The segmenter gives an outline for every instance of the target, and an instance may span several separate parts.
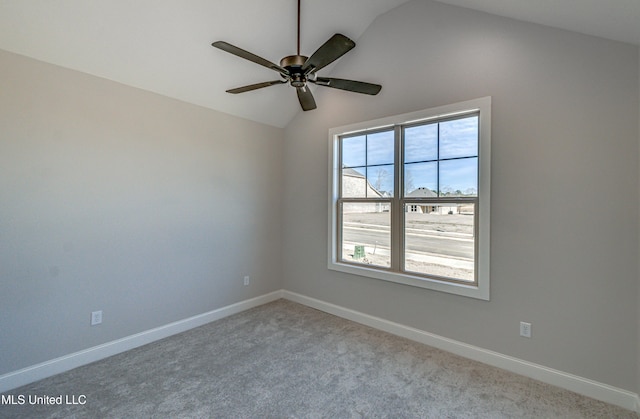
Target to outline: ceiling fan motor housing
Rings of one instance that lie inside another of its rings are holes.
[[[284,68],[290,72],[290,76],[289,78],[290,84],[294,87],[304,87],[307,80],[302,69],[303,64],[307,61],[308,57],[300,55],[292,55],[283,58],[280,62],[280,66]]]
[[[285,57],[280,61],[280,66],[285,68],[292,67],[296,67],[301,68],[303,64],[307,61],[308,57],[300,55],[293,55]]]

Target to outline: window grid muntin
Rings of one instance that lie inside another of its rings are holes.
[[[395,161],[390,163],[382,163],[369,165],[368,148],[368,137],[375,134],[386,132],[390,132],[394,130],[395,126],[390,129],[389,127],[383,127],[374,129],[355,132],[339,136],[339,176],[340,182],[338,198],[344,198],[344,195],[342,187],[343,175],[343,169],[347,168],[349,169],[364,168],[364,177],[368,182],[369,176],[369,168],[393,165],[395,166]],[[365,162],[364,166],[360,165],[350,166],[343,166],[343,140],[363,136],[365,137],[364,153],[365,157]],[[396,173],[397,169],[394,167],[393,175],[394,177],[394,186],[393,195],[395,196],[397,193],[395,182]],[[365,198],[368,198],[368,190],[365,183]],[[395,149],[396,145],[394,143],[394,157],[395,155]],[[395,132],[394,134],[394,142],[395,140]],[[354,197],[348,197],[349,199]]]
[[[441,194],[440,175],[440,162],[472,158],[477,158],[476,173],[479,174],[480,156],[480,112],[476,110],[472,111],[459,113],[451,115],[444,117],[435,117],[426,119],[408,124],[398,124],[397,127],[400,127],[402,138],[400,153],[402,162],[402,167],[400,171],[404,175],[405,164],[410,164],[431,163],[436,162],[437,166],[436,172],[437,176],[436,180],[437,194],[439,198]],[[445,158],[443,159],[440,158],[440,123],[467,118],[475,115],[477,118],[476,144],[477,142],[477,154],[460,157]],[[404,134],[407,129],[422,126],[431,125],[433,124],[437,125],[437,139],[436,152],[437,158],[427,160],[413,161],[405,163]],[[479,175],[476,182],[476,195],[479,195]],[[402,197],[404,197],[404,178],[402,184]]]

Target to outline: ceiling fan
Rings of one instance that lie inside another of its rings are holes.
[[[279,66],[263,58],[223,41],[216,41],[211,45],[222,50],[276,71],[280,74],[282,79],[253,84],[228,90],[226,92],[236,94],[280,84],[288,83],[296,89],[300,105],[304,111],[315,109],[316,105],[314,98],[308,87],[308,83],[364,94],[375,95],[381,90],[381,85],[345,79],[316,76],[316,72],[330,64],[355,47],[355,43],[347,37],[341,34],[335,34],[321,46],[309,57],[300,54],[300,0],[298,0],[297,54],[282,58]]]

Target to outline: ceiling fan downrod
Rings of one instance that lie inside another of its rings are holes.
[[[302,67],[309,57],[300,55],[300,45],[301,11],[301,0],[298,0],[297,27],[297,55],[293,55],[285,57],[280,61],[280,66],[288,70],[290,74],[288,77],[282,76],[288,80],[291,86],[298,88],[302,88],[306,86],[307,80],[306,74],[302,71]]]
[[[297,25],[297,55],[300,56],[300,36],[301,30],[300,32],[301,25],[300,20],[301,22],[301,0],[298,0],[298,4]]]

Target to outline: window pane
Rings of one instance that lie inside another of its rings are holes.
[[[404,164],[404,190],[405,196],[410,196],[435,197],[437,190],[437,162],[431,162],[427,163],[420,163]],[[428,193],[432,191],[432,195]]]
[[[437,124],[428,124],[404,129],[404,161],[407,163],[434,160],[438,159],[438,139],[437,141],[438,129]]]
[[[387,201],[380,203],[342,203],[342,223],[341,227],[342,235],[342,261],[385,267],[390,267],[390,205]]]
[[[394,165],[386,165],[384,166],[367,167],[367,178],[368,182],[367,189],[367,198],[389,197],[393,196],[394,180]]]
[[[440,124],[440,150],[439,159],[476,156],[478,155],[478,115],[470,117],[442,122]]]
[[[354,167],[366,165],[366,136],[362,135],[362,136],[342,138],[342,167]]]
[[[478,158],[467,158],[465,159],[449,160],[440,162],[440,192],[441,196],[477,196],[478,172]]]
[[[355,198],[365,198],[367,193],[367,183],[365,175],[366,171],[366,167],[358,167],[354,168],[343,168],[341,172],[342,174],[342,197]]]
[[[384,132],[367,135],[367,165],[379,165],[394,164],[394,131],[386,131]]]
[[[466,204],[446,203],[439,204],[407,203],[405,207],[405,229],[404,233],[405,245],[404,264],[407,271],[474,282],[474,216],[475,204],[471,203]]]

